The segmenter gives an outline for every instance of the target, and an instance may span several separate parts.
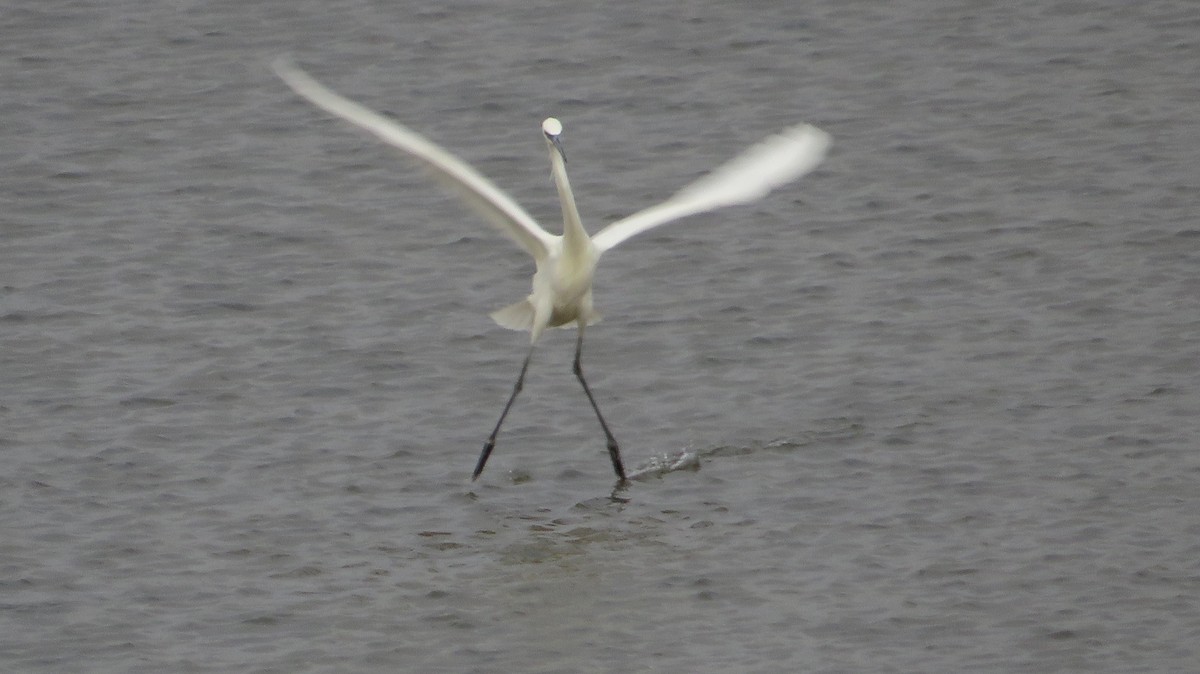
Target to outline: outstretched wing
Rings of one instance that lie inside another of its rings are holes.
[[[545,230],[517,203],[477,171],[445,150],[411,130],[326,88],[286,59],[281,57],[272,64],[274,71],[296,92],[317,106],[371,133],[387,143],[407,153],[432,172],[435,178],[459,197],[468,205],[519,244],[538,260],[544,258],[556,237]]]
[[[810,125],[802,124],[787,129],[760,142],[712,172],[680,190],[668,200],[610,224],[593,237],[593,243],[601,253],[637,234],[689,215],[752,202],[761,199],[774,189],[794,180],[815,168],[824,158],[831,141],[828,134]]]

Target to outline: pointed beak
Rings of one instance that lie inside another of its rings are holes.
[[[564,148],[558,135],[551,135],[547,134],[546,137],[549,142],[553,145],[560,155],[565,163],[567,162]]]

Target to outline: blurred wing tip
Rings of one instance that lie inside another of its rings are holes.
[[[275,73],[278,76],[285,80],[295,76],[298,73],[303,74],[303,71],[294,61],[290,54],[285,53],[277,56],[270,61],[270,67]]]

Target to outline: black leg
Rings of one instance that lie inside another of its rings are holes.
[[[494,447],[499,430],[517,396],[523,388],[523,381],[533,353],[533,346],[531,346],[522,366],[521,370],[512,392],[495,426],[485,444],[472,475],[473,482],[479,477]]]
[[[606,436],[608,450],[614,470],[621,481],[626,481],[626,475],[620,455],[618,444],[603,417],[596,403],[593,395],[583,375],[581,363],[581,354],[584,329],[580,324],[573,366],[573,373],[577,376]]]

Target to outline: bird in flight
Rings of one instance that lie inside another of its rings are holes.
[[[592,281],[597,261],[609,250],[637,234],[690,215],[754,201],[809,172],[823,160],[831,142],[830,135],[808,124],[797,124],[767,138],[660,203],[609,224],[591,237],[584,229],[567,176],[561,122],[551,116],[541,126],[562,211],[562,235],[552,234],[537,223],[522,207],[471,166],[410,129],[328,89],[285,58],[274,61],[273,70],[300,96],[401,150],[433,174],[435,179],[532,256],[537,269],[532,280],[532,292],[524,299],[490,314],[501,327],[531,332],[531,342],[516,381],[499,418],[488,437],[471,476],[477,480],[493,450],[498,433],[522,387],[537,341],[547,327],[578,327],[572,371],[580,383],[603,430],[614,472],[622,483],[627,479],[618,445],[583,374],[581,355],[585,327],[601,317],[593,308]]]

